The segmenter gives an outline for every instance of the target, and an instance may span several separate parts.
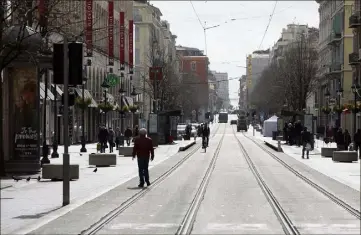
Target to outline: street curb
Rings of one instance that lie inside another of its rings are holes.
[[[181,147],[179,147],[179,151],[178,152],[187,150],[188,149],[192,146],[196,144],[196,142],[194,141],[185,146]]]
[[[1,187],[0,190],[6,189],[14,186],[10,185],[9,185],[7,186]]]
[[[283,152],[282,146],[280,150],[281,151],[279,151],[277,146],[275,146],[268,142],[264,141],[264,142],[266,145],[267,146],[278,152]]]

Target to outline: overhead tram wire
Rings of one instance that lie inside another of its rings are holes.
[[[275,4],[273,10],[271,14],[266,28],[262,39],[260,44],[258,48],[258,50],[260,49],[262,45],[266,35],[271,22],[274,14],[275,12],[275,11],[278,1],[275,1]]]

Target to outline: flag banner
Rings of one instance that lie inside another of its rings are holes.
[[[133,54],[133,31],[134,29],[133,24],[133,20],[129,20],[129,33],[128,31],[129,39],[129,74],[133,74],[133,59],[134,61]]]
[[[92,56],[93,44],[93,36],[92,32],[93,28],[93,0],[86,0],[85,5],[85,20],[85,35],[86,51],[86,55],[87,57],[91,57]]]
[[[112,66],[114,65],[114,4],[113,0],[109,0],[111,1],[108,1],[108,49],[109,65]]]
[[[125,19],[124,12],[120,12],[119,14],[120,18],[119,20],[120,28],[120,44],[119,48],[120,48],[119,58],[120,62],[121,70],[124,70],[125,58]]]

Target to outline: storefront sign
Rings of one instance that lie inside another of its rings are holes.
[[[133,54],[133,31],[134,29],[133,20],[129,20],[129,33],[128,31],[129,39],[129,74],[133,74],[133,59],[134,61]]]
[[[37,79],[37,73],[36,68],[32,67],[27,68],[9,68],[9,77],[7,78],[13,80],[13,107],[14,111],[11,118],[13,119],[12,125],[14,146],[13,144],[14,152],[14,159],[20,159],[29,158],[33,159],[39,158],[38,149],[39,111],[37,113],[37,94],[39,90]]]

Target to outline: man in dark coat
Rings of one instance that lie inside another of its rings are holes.
[[[108,131],[106,127],[105,126],[101,126],[98,134],[98,138],[101,145],[101,149],[100,151],[101,153],[105,153],[105,149],[108,141]]]
[[[139,136],[135,138],[133,150],[133,161],[136,156],[137,156],[138,163],[139,179],[139,183],[138,187],[144,187],[144,183],[147,183],[147,186],[150,186],[149,173],[148,166],[149,168],[149,160],[153,161],[154,159],[154,150],[153,146],[152,139],[148,137],[146,137],[147,131],[143,128],[139,130]]]

